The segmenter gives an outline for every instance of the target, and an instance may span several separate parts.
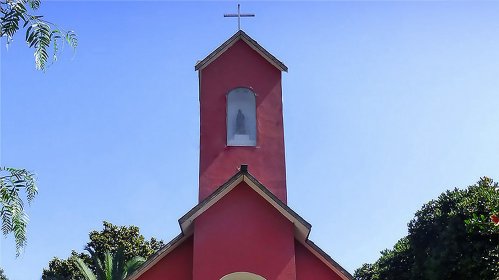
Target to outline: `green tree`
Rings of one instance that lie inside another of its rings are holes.
[[[43,16],[33,14],[40,6],[42,0],[0,0],[0,37],[5,37],[7,40],[7,47],[12,41],[14,36],[21,28],[25,30],[25,40],[29,47],[34,49],[35,67],[39,70],[45,70],[51,51],[52,60],[56,61],[60,43],[65,42],[74,49],[76,48],[78,43],[76,35],[73,31],[64,31],[55,24],[44,19]]]
[[[1,267],[0,270],[0,280],[8,280],[8,279],[4,273],[3,269]]]
[[[87,249],[91,256],[94,266],[94,271],[80,258],[75,259],[78,268],[80,272],[86,280],[122,280],[135,271],[139,266],[145,262],[145,258],[139,256],[133,257],[126,262],[125,259],[123,247],[121,247],[113,254],[109,252],[104,252],[104,257],[100,259],[94,251],[88,248]]]
[[[26,198],[27,202],[31,203],[38,191],[35,182],[34,175],[28,171],[20,169],[0,167],[0,205],[1,207],[0,214],[3,235],[7,235],[13,233],[16,245],[16,256],[18,256],[26,244],[26,228],[28,221],[28,216],[25,212],[23,198]]]
[[[499,212],[499,186],[492,179],[484,177],[480,181],[464,190],[456,189],[441,194],[438,198],[427,203],[415,215],[408,225],[408,236],[397,242],[393,249],[382,251],[379,259],[374,264],[365,264],[355,271],[354,277],[359,280],[388,280],[392,279],[405,280],[428,280],[465,279],[470,280],[499,279],[499,227],[495,222],[495,218]]]
[[[83,253],[79,253],[73,250],[70,255],[69,259],[61,259],[54,257],[49,263],[48,268],[43,270],[42,279],[45,280],[77,280],[84,279],[82,274],[81,274],[75,261],[78,258],[82,259],[87,265],[92,265],[92,261],[88,254]]]
[[[163,241],[152,238],[147,241],[141,233],[138,227],[134,226],[117,226],[105,221],[103,223],[103,230],[90,232],[89,236],[90,240],[86,245],[87,253],[90,249],[98,260],[104,260],[107,251],[111,254],[116,254],[121,247],[123,258],[125,263],[131,260],[135,257],[141,257],[146,259],[157,251],[164,245]],[[89,268],[92,272],[96,273],[96,267],[91,254],[72,251],[71,256],[66,259],[53,258],[49,263],[48,268],[44,269],[42,276],[42,280],[78,280],[85,279],[83,275],[80,271],[75,259],[81,259]]]
[[[77,46],[77,39],[76,34],[72,31],[65,31],[59,28],[54,24],[44,19],[43,16],[33,14],[40,6],[42,0],[0,0],[0,38],[6,38],[7,47],[11,43],[15,34],[21,29],[25,29],[25,40],[29,47],[34,49],[35,67],[39,70],[45,70],[49,57],[50,48],[52,51],[52,58],[54,62],[57,58],[57,55],[61,41],[68,43],[74,50]],[[16,244],[16,257],[26,245],[26,228],[28,221],[28,217],[24,209],[24,205],[20,190],[24,190],[27,201],[29,204],[37,193],[33,174],[23,169],[19,169],[7,167],[0,167],[0,218],[2,221],[2,231],[4,235],[13,233]]]

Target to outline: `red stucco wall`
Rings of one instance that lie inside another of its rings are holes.
[[[176,248],[143,274],[137,280],[158,280],[162,279],[187,280],[192,280],[192,271],[193,239],[191,236],[190,238],[184,241],[180,246]]]
[[[194,245],[193,280],[218,280],[225,275],[234,272],[241,271],[254,273],[262,276],[270,280],[295,280],[295,266],[293,224],[246,184],[242,182],[224,197],[195,220],[194,235]]]
[[[341,280],[341,277],[336,274],[336,273],[327,266],[299,242],[295,241],[296,261],[296,279],[299,280]]]
[[[286,202],[286,191],[282,103],[281,72],[266,60],[243,41],[239,40],[219,57],[205,68],[200,71],[200,186],[199,197],[200,201],[209,195],[218,187],[236,173],[241,164],[248,164],[250,172],[272,192],[284,202]],[[257,139],[257,147],[226,147],[226,96],[229,91],[238,87],[246,87],[251,89],[256,93]]]

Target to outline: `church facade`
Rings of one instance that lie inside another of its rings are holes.
[[[308,238],[312,226],[287,206],[281,75],[288,68],[243,31],[241,29],[195,66],[199,76],[200,132],[199,203],[179,220],[181,233],[151,257],[127,280],[339,280],[354,279],[351,275]]]

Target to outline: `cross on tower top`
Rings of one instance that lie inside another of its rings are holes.
[[[241,30],[240,19],[242,17],[255,17],[255,14],[241,14],[240,11],[240,4],[238,4],[238,9],[237,14],[224,14],[224,17],[237,17],[238,19],[238,30]]]

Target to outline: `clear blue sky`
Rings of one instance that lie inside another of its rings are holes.
[[[391,246],[407,233],[406,224],[423,204],[447,189],[471,185],[485,175],[499,180],[499,2],[242,2],[242,11],[256,13],[256,18],[243,20],[243,29],[289,67],[289,73],[283,74],[284,115],[289,205],[313,225],[311,238],[351,273],[362,264],[377,259],[379,251]],[[221,17],[236,10],[236,2],[158,2],[44,1],[40,10],[48,19],[78,33],[79,45],[75,55],[67,46],[56,62],[44,73],[35,71],[32,50],[27,49],[20,33],[7,51],[2,38],[1,63],[1,165],[27,168],[37,173],[40,193],[29,211],[28,245],[23,255],[16,260],[13,238],[1,239],[1,265],[12,280],[37,280],[52,257],[66,258],[72,250],[82,251],[91,230],[101,230],[103,219],[119,225],[138,225],[146,237],[157,237],[167,241],[179,233],[177,219],[197,203],[199,126],[197,74],[193,66],[237,30],[236,20]]]

